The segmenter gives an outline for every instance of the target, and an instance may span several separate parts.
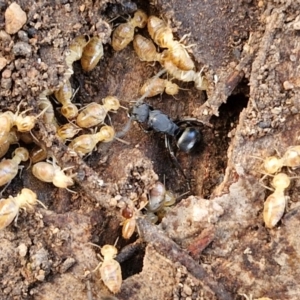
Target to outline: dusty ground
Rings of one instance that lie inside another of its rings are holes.
[[[193,116],[213,126],[202,126],[203,143],[198,152],[191,155],[178,153],[177,156],[192,184],[191,197],[183,200],[170,210],[159,227],[149,224],[142,218],[138,220],[141,244],[132,244],[139,235],[134,236],[129,242],[121,238],[117,243],[124,281],[120,292],[112,298],[97,273],[84,276],[85,272],[93,270],[98,265],[97,249],[87,243],[91,242],[99,245],[112,244],[121,233],[119,201],[147,192],[156,180],[165,178],[167,188],[179,195],[186,190],[185,181],[173,165],[165,148],[163,135],[152,133],[146,135],[136,123],[124,137],[128,145],[117,141],[99,146],[97,151],[84,160],[70,155],[70,151],[57,139],[51,126],[38,122],[33,132],[38,137],[43,139],[47,148],[63,168],[71,165],[76,176],[75,194],[39,181],[32,176],[30,169],[24,169],[21,177],[16,177],[2,196],[16,195],[23,187],[31,188],[47,206],[47,210],[37,207],[34,212],[20,212],[17,227],[13,224],[0,233],[0,299],[232,299],[254,299],[265,297],[272,299],[298,299],[299,291],[299,180],[294,180],[287,194],[290,199],[287,210],[279,226],[271,230],[265,227],[262,218],[263,203],[270,192],[259,184],[261,162],[250,155],[265,157],[278,151],[282,155],[288,146],[299,144],[299,44],[299,1],[218,1],[64,1],[22,1],[17,1],[27,15],[27,22],[18,33],[7,36],[1,31],[0,42],[1,55],[6,61],[1,71],[0,107],[2,111],[14,111],[22,99],[24,108],[33,107],[36,114],[38,95],[46,89],[56,89],[62,81],[66,69],[64,54],[72,39],[80,33],[103,38],[104,57],[92,72],[83,72],[78,62],[74,63],[74,76],[80,83],[81,87],[74,101],[83,105],[93,101],[99,102],[109,94],[117,96],[125,108],[130,106],[129,101],[137,98],[139,89],[143,82],[159,70],[159,66],[140,62],[131,45],[117,53],[113,51],[110,42],[110,33],[114,26],[138,8],[169,20],[178,40],[186,33],[191,33],[187,43],[195,45],[191,49],[198,70],[205,66],[204,72],[209,84],[207,93],[198,91],[191,84],[179,83],[183,90],[174,98],[165,94],[146,101],[176,119],[186,116]],[[120,109],[117,114],[111,114],[112,123],[118,132],[128,120],[126,110]],[[0,1],[0,30],[5,30],[4,13],[11,2]],[[57,113],[60,122],[66,121]],[[15,144],[6,157],[11,156]]]

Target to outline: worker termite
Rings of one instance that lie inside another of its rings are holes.
[[[16,126],[18,131],[21,132],[27,132],[32,130],[35,125],[35,121],[42,115],[45,113],[48,108],[47,106],[42,112],[36,116],[24,116],[24,114],[30,110],[32,109],[28,109],[24,111],[19,114],[21,103],[17,106],[17,111],[14,113],[10,111],[6,111],[6,112],[0,114],[0,139],[2,139],[2,141],[5,134],[9,132],[13,126]]]
[[[62,140],[66,140],[71,139],[83,129],[80,128],[76,125],[72,123],[68,123],[59,127],[57,131],[57,134]]]
[[[89,128],[103,123],[108,112],[114,110],[118,110],[120,106],[119,100],[115,97],[111,96],[107,96],[102,100],[103,104],[103,105],[93,102],[84,107],[78,115],[76,121],[76,123],[79,127],[84,128]]]
[[[166,79],[156,78],[150,78],[145,82],[140,91],[141,96],[142,95],[146,93],[148,94],[148,97],[152,97],[163,93],[164,92],[170,95],[174,95],[178,94],[179,90],[179,86],[176,84]]]
[[[40,110],[44,111],[43,119],[46,124],[52,124],[56,126],[57,127],[58,125],[55,118],[54,109],[52,104],[48,98],[47,96],[51,94],[51,91],[49,90],[45,90],[39,95],[38,102],[38,106]]]
[[[3,137],[3,141],[2,142],[0,137],[0,158],[1,158],[6,154],[9,149],[10,145],[15,144],[17,144],[19,140],[19,137],[16,131],[13,127],[12,130],[8,133],[7,134],[2,136]]]
[[[103,142],[109,142],[113,140],[115,136],[115,132],[113,128],[113,127],[106,125],[102,127],[101,127],[100,131],[96,133],[92,134],[85,134],[78,137],[71,141],[71,142],[68,146],[68,147],[76,152],[81,156],[88,154],[93,151],[93,150],[96,146],[98,142],[102,141]]]
[[[67,75],[71,75],[74,73],[73,68],[73,63],[78,60],[81,59],[83,52],[84,48],[87,44],[88,42],[85,37],[86,36],[80,35],[73,40],[69,46],[68,50],[67,51],[65,61],[68,67]]]
[[[39,203],[46,209],[45,205],[41,202],[38,200],[36,195],[32,190],[25,188],[23,188],[19,194],[15,197],[10,196],[9,198],[0,200],[0,230],[1,230],[7,227],[13,220],[17,216],[20,209],[32,209],[32,207],[38,203]]]
[[[188,82],[193,81],[196,89],[201,90],[207,90],[208,86],[207,80],[202,76],[202,72],[203,68],[198,72],[193,71],[195,70],[191,70],[187,71],[181,70],[170,60],[164,60],[163,65],[169,74],[176,79],[177,79],[184,82]]]
[[[52,161],[54,162],[39,162],[33,165],[32,169],[32,173],[35,177],[44,182],[46,182],[53,183],[56,187],[61,188],[65,188],[70,191],[67,187],[74,185],[74,182],[72,178],[74,176],[66,175],[65,172],[66,170],[71,168],[70,167],[63,169],[62,169],[58,166],[54,160]]]
[[[263,160],[262,168],[265,173],[270,174],[274,174],[281,170],[283,167],[287,167],[294,168],[300,167],[300,146],[290,146],[286,151],[282,157],[283,158],[279,158],[275,156],[270,156],[264,159],[254,156],[253,157],[258,159]]]
[[[13,113],[9,112],[5,112],[0,114],[0,141],[1,143],[6,141],[8,133],[9,133],[14,124],[13,123],[13,119],[11,115]]]
[[[29,158],[29,154],[28,150],[22,147],[19,147],[14,151],[12,159],[3,159],[0,163],[0,186],[2,186],[8,183],[17,175],[21,161],[27,161]]]
[[[133,41],[133,46],[136,53],[141,61],[145,61],[150,62],[156,61],[161,62],[162,60],[162,54],[156,51],[156,48],[154,44],[151,40],[144,37],[138,34],[136,34]]]
[[[81,58],[81,65],[83,70],[86,71],[90,71],[95,68],[95,67],[103,55],[103,46],[101,41],[98,37],[94,37],[90,39],[90,40],[84,48],[83,51]]]
[[[147,25],[147,20],[148,18],[146,14],[141,10],[137,10],[134,14],[133,18],[131,19],[126,23],[121,24],[114,30],[112,38],[112,46],[115,51],[120,51],[126,47],[132,40],[133,42],[135,26],[136,27],[143,28]]]
[[[100,272],[101,278],[103,282],[110,291],[115,294],[119,292],[122,284],[122,274],[120,264],[114,259],[116,256],[118,251],[116,247],[112,245],[105,245],[101,247],[97,246],[99,245],[91,244],[100,248],[101,248],[101,253],[102,257],[101,258],[103,261],[99,263],[99,265],[92,271],[95,272],[100,268]]]
[[[154,42],[162,48],[168,48],[163,53],[163,59],[169,60],[173,62],[179,69],[184,70],[192,70],[195,66],[193,61],[190,57],[185,48],[179,41],[174,40],[173,34],[171,28],[162,20],[155,16],[149,16],[147,25],[149,33]]]
[[[272,185],[275,190],[272,194],[268,196],[264,204],[263,217],[266,227],[271,228],[275,227],[275,225],[279,222],[283,215],[285,210],[286,204],[286,198],[283,192],[289,187],[290,183],[290,178],[286,174],[282,173],[277,173],[274,177],[272,181]]]
[[[55,98],[62,104],[61,111],[62,115],[68,119],[72,119],[76,117],[78,114],[78,109],[75,104],[74,105],[71,101],[75,94],[69,80],[65,80],[67,81],[62,85],[60,89],[54,92]]]

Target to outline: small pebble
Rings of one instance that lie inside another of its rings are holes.
[[[2,78],[10,78],[11,76],[11,72],[12,74],[11,70],[7,69],[5,70],[4,70],[2,74]]]
[[[27,247],[24,243],[21,243],[17,248],[20,256],[23,257],[25,257],[27,253],[28,248]]]
[[[288,81],[285,81],[283,84],[284,89],[286,90],[290,90],[294,88],[294,85]]]
[[[23,56],[27,57],[31,56],[32,50],[30,45],[24,42],[17,42],[13,47],[13,51],[14,55],[19,56]]]
[[[28,35],[25,31],[21,30],[18,32],[18,36],[20,40],[24,42],[28,42],[29,38],[28,39]]]
[[[0,57],[0,72],[7,64],[7,59],[3,58],[5,57]]]
[[[26,14],[17,3],[14,2],[6,9],[5,14],[5,31],[9,34],[14,34],[20,30],[26,22],[27,18]]]
[[[0,30],[0,40],[5,41],[10,41],[11,39],[10,35],[5,32],[4,30]]]
[[[188,285],[184,284],[183,287],[183,292],[187,295],[189,296],[192,295],[192,290]]]

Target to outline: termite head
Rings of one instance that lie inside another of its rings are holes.
[[[275,156],[270,156],[265,159],[263,165],[263,169],[269,174],[273,174],[277,172],[277,171],[281,169],[282,165],[282,163],[280,159]]]
[[[27,161],[29,158],[29,153],[27,149],[23,147],[18,147],[20,148],[16,148],[14,152],[14,155],[20,158],[21,161]]]
[[[177,84],[167,81],[165,89],[165,92],[170,95],[174,95],[178,94],[179,90],[179,88]]]
[[[73,104],[72,103],[68,103],[67,105],[62,106],[61,111],[62,115],[68,119],[72,119],[76,117],[78,114],[78,108]]]
[[[118,252],[116,247],[112,245],[108,245],[108,244],[101,247],[101,253],[105,261],[105,259],[110,259],[116,257],[117,253]]]
[[[103,105],[109,110],[118,110],[120,107],[120,103],[118,99],[116,97],[112,96],[108,96],[106,97],[101,101],[103,101]]]
[[[68,188],[66,187],[74,185],[74,182],[71,176],[66,175],[63,170],[57,171],[59,170],[57,170],[53,179],[53,183],[56,187],[63,188]]]
[[[280,189],[284,190],[288,188],[290,184],[290,178],[284,173],[279,173],[275,175],[272,181],[272,185],[273,185],[275,189]]]

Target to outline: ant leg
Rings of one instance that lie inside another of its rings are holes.
[[[115,139],[118,139],[122,137],[129,131],[131,127],[132,120],[131,117],[125,125],[123,129],[115,134]]]
[[[91,288],[90,282],[88,279],[86,283],[87,291],[87,299],[89,300],[93,300],[93,298]]]
[[[169,136],[165,135],[165,145],[168,150],[173,162],[175,165],[179,170],[185,179],[186,181],[186,183],[188,190],[189,191],[183,194],[184,195],[190,192],[191,189],[190,184],[190,183],[184,172],[175,155],[172,147],[171,146]]]

